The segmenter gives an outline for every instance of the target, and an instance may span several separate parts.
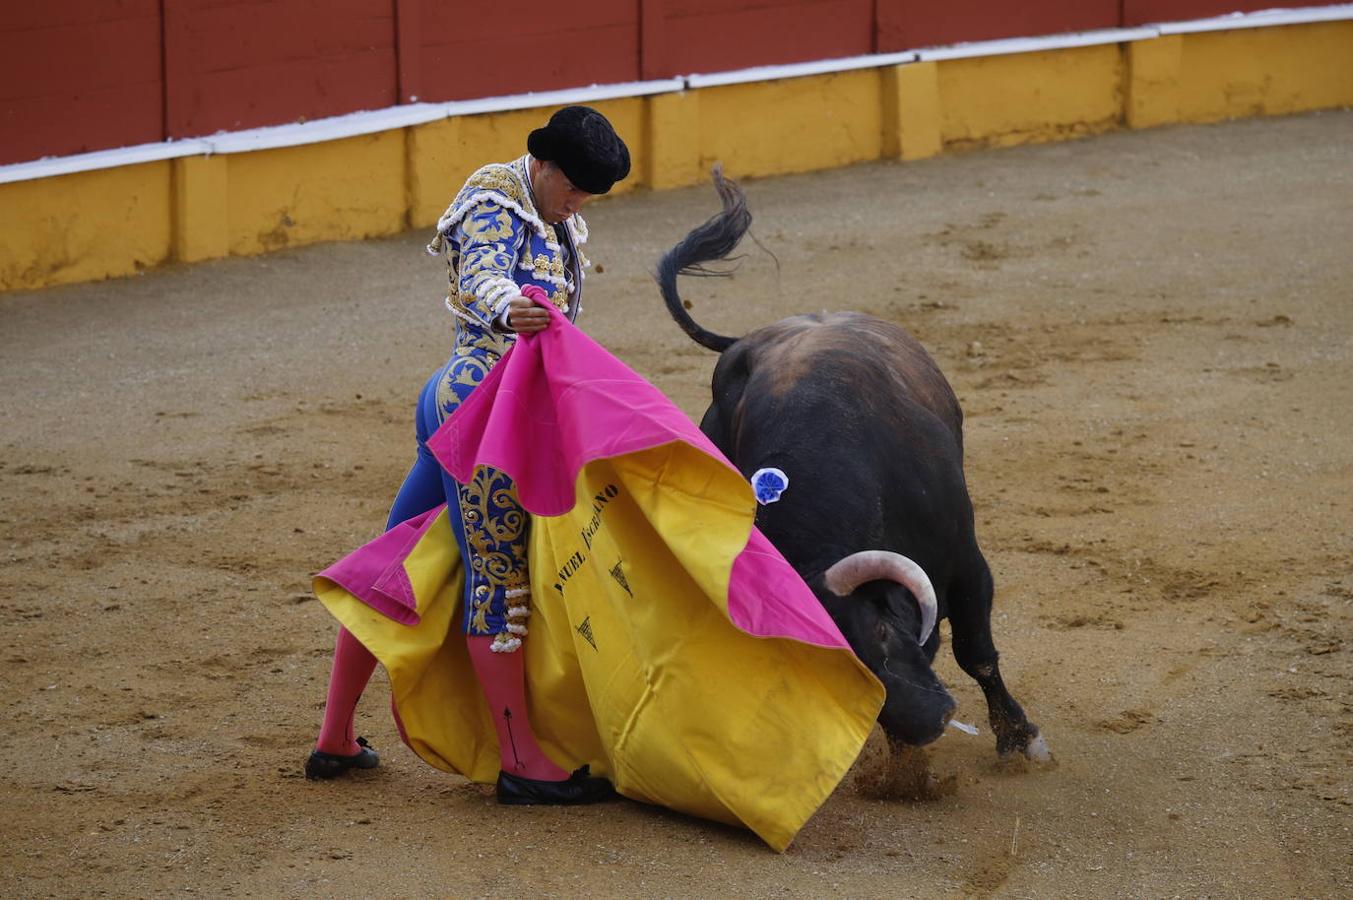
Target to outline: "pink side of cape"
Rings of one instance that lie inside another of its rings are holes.
[[[318,577],[332,581],[374,609],[394,620],[408,624],[416,624],[419,619],[413,588],[403,567],[403,562],[443,508],[444,504],[395,526],[383,534],[319,573]]]
[[[523,335],[427,443],[432,453],[457,480],[467,481],[477,464],[502,469],[514,479],[521,504],[534,515],[562,515],[574,506],[576,478],[585,464],[682,440],[724,465],[732,467],[719,450],[655,387],[598,345],[551,307],[552,326],[534,335]],[[758,637],[785,637],[824,647],[849,647],[806,583],[755,528],[734,564],[729,583],[728,610],[734,625]]]

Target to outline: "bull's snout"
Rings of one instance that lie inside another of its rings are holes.
[[[880,720],[885,732],[893,741],[916,746],[922,746],[935,741],[941,736],[955,712],[956,702],[941,688],[938,694],[927,691],[922,693],[906,692],[895,700],[891,690]]]

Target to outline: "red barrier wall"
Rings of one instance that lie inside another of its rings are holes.
[[[666,0],[661,5],[662,26],[659,74],[663,76],[722,71],[750,67],[873,53],[873,0]]]
[[[593,0],[583,3],[513,1],[501,7],[511,11],[501,17],[486,13],[494,5],[474,6],[468,16],[464,4],[433,0],[417,3],[420,33],[417,95],[423,101],[441,101],[503,95],[601,83],[639,81],[639,3],[635,0]]]
[[[177,138],[334,115],[361,109],[377,109],[395,105],[395,24],[392,0],[171,0],[165,3],[166,127],[167,136]]]
[[[460,0],[64,0],[46,3],[0,0],[0,164],[322,117],[418,100],[436,102],[857,55],[962,42],[1188,19],[1272,7],[1277,0],[876,0],[590,0],[584,3],[532,0],[476,5]],[[1341,0],[1299,0],[1306,5],[1333,5]]]
[[[163,138],[162,105],[160,0],[68,0],[62,3],[0,2],[0,164],[157,141]]]
[[[878,0],[878,48],[882,52],[963,42],[1118,27],[1120,0],[1023,0],[1016,2],[1001,0]]]

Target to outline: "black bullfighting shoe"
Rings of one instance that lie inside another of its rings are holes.
[[[575,805],[588,804],[606,800],[616,795],[611,783],[607,778],[591,776],[588,764],[584,765],[572,773],[568,779],[561,781],[534,780],[501,771],[496,786],[497,799],[500,804],[517,805]]]
[[[313,780],[332,779],[351,769],[373,769],[379,765],[379,756],[363,737],[357,737],[357,742],[361,748],[358,753],[351,755],[332,754],[316,750],[312,751],[305,764],[305,778]]]

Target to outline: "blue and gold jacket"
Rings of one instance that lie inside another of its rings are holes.
[[[533,203],[528,168],[529,154],[507,164],[488,164],[471,175],[438,222],[437,234],[427,248],[431,255],[446,253],[450,284],[446,304],[457,319],[457,347],[475,347],[501,357],[516,336],[494,326],[510,300],[529,284],[543,288],[552,303],[574,321],[579,313],[583,272],[589,264],[580,247],[587,241],[587,226],[578,214],[553,227],[542,220]]]

